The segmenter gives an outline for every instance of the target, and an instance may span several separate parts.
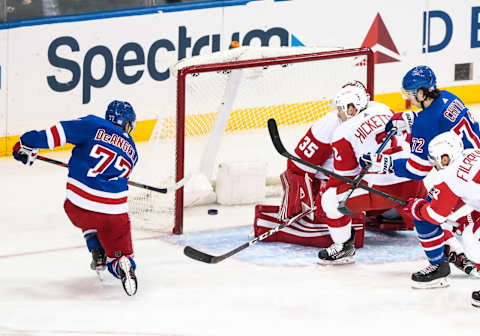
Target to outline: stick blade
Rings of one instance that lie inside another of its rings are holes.
[[[195,260],[211,264],[217,262],[214,256],[208,254],[198,250],[190,246],[186,246],[184,249],[184,253],[186,256]]]
[[[345,215],[349,216],[357,214],[354,212],[347,208],[345,202],[340,202],[337,209],[338,209],[338,211]]]

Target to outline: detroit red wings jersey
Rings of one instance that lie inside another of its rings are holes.
[[[334,161],[334,169],[336,173],[346,177],[350,177],[358,175],[361,170],[358,160],[361,155],[368,152],[375,153],[387,135],[384,131],[386,123],[389,121],[393,114],[389,107],[384,104],[373,101],[370,101],[366,109],[344,122],[335,130],[332,141]],[[407,181],[409,179],[397,177],[393,174],[367,174],[362,178],[371,185],[389,185]],[[408,145],[402,136],[393,136],[383,152],[395,149],[396,153],[391,153],[395,159],[403,155],[407,157],[408,153],[402,149],[408,150]]]
[[[432,223],[440,224],[444,222],[460,200],[474,209],[480,209],[480,149],[468,149],[463,151],[462,157],[458,159],[439,173],[436,179],[438,182],[429,194],[431,200],[430,204],[423,206],[420,210],[422,216]]]
[[[342,123],[336,111],[327,114],[322,118],[315,122],[313,125],[302,138],[295,149],[295,154],[300,158],[331,171],[333,170],[333,160],[331,143],[335,129]],[[288,167],[291,168],[312,174],[315,174],[315,177],[319,179],[329,179],[324,174],[302,164],[289,160],[288,161]]]

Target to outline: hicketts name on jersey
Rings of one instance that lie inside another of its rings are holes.
[[[94,139],[100,141],[113,145],[119,148],[124,152],[125,152],[127,156],[131,158],[133,162],[136,162],[136,152],[133,146],[126,140],[117,134],[114,133],[110,135],[103,129],[98,129]]]
[[[365,139],[366,139],[368,135],[374,132],[380,128],[384,128],[387,122],[391,119],[391,115],[382,114],[378,114],[372,116],[360,124],[355,131],[354,136],[358,138],[362,144]]]
[[[468,182],[467,176],[470,172],[472,168],[480,158],[480,151],[479,149],[475,149],[464,157],[462,161],[457,170],[457,177],[465,181],[466,182]]]

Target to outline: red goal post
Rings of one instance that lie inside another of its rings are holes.
[[[219,148],[208,151],[203,148],[216,147],[223,142],[223,134],[229,130],[232,123],[242,125],[228,132],[243,134],[245,130],[252,128],[266,128],[266,120],[270,117],[277,117],[285,115],[302,114],[301,121],[285,121],[285,126],[300,123],[310,124],[328,112],[333,93],[345,82],[353,79],[362,80],[373,100],[374,94],[374,61],[373,52],[368,48],[341,49],[313,52],[309,52],[312,48],[286,48],[280,52],[280,56],[265,57],[264,55],[275,55],[275,48],[263,48],[272,50],[250,59],[233,60],[227,55],[225,61],[214,53],[211,61],[208,56],[200,56],[178,62],[178,66],[170,68],[171,75],[176,77],[176,89],[175,116],[169,119],[169,126],[161,125],[157,121],[156,130],[160,138],[168,138],[167,133],[174,137],[175,155],[173,183],[184,180],[188,182],[189,175],[197,168],[187,167],[192,155],[186,151],[186,142],[188,138],[210,137],[210,144],[202,145],[203,156],[199,165],[206,164],[209,168],[200,168],[201,172],[207,170],[207,179],[212,181]],[[173,234],[182,234],[184,228],[185,188],[180,188],[175,193],[173,202],[174,206],[168,213],[173,215]],[[325,107],[319,108],[311,97],[300,97],[307,91],[315,92],[315,77],[320,82],[318,91],[323,93],[330,84],[331,90],[320,99]],[[211,104],[202,100],[217,96],[209,109],[202,112],[192,112]],[[220,79],[209,79],[209,75],[213,78],[222,78],[223,86],[219,89],[209,88],[218,84]],[[305,79],[306,85],[302,87],[302,80],[318,69],[320,73],[312,74],[314,79]],[[255,101],[246,107],[238,106],[242,102],[250,99]],[[218,116],[226,115],[223,125],[219,128]],[[275,105],[275,99],[281,100],[298,90],[293,96]],[[202,79],[203,75],[207,84],[195,85],[195,81]],[[243,120],[253,117],[254,127]],[[225,53],[241,53],[242,47]],[[248,88],[243,89],[242,85],[256,88],[247,94]],[[239,110],[247,111],[247,117],[240,116]],[[314,115],[311,110],[321,110],[320,114]],[[332,72],[325,79],[321,73]],[[203,128],[205,123],[210,124],[204,132]],[[282,89],[276,88],[277,84],[286,87]],[[269,100],[257,102],[267,96]],[[221,106],[214,112],[215,104]],[[213,119],[205,122],[207,115]],[[191,128],[201,127],[201,132]],[[233,91],[233,97],[229,102],[229,97]],[[264,81],[256,86],[255,82]],[[219,134],[215,139],[214,132]],[[287,85],[291,80],[291,88]],[[192,108],[191,100],[195,101]],[[252,49],[262,49],[258,48],[245,47]],[[146,182],[159,184],[141,179]],[[303,134],[298,134],[297,139]]]

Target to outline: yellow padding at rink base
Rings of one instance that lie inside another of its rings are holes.
[[[304,123],[311,123],[325,115],[330,109],[330,101],[323,100],[310,102],[286,104],[273,106],[243,109],[232,111],[227,126],[226,132],[230,133],[242,130],[248,130],[266,127],[266,121],[271,117],[275,118],[280,125],[296,125]],[[187,136],[196,136],[206,134],[212,129],[216,113],[206,113],[202,114],[186,116],[186,124],[185,131]],[[469,105],[480,103],[480,85],[465,85],[452,87],[442,88],[453,93],[461,98],[465,104]],[[387,105],[395,112],[400,112],[406,110],[405,101],[399,93],[388,93],[384,94],[376,94],[374,99]],[[153,131],[157,121],[155,120],[145,120],[137,122],[137,126],[135,132],[131,134],[135,142],[148,141]],[[19,138],[19,134],[14,136],[0,137],[0,156],[12,156],[12,148]],[[160,138],[173,138],[175,130],[175,120],[172,118],[167,118],[162,121],[162,128],[160,132]],[[54,150],[70,150],[73,146],[68,144]],[[51,150],[40,150],[43,152]]]

